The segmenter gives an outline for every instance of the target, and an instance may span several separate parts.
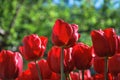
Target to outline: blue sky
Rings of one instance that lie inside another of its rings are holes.
[[[109,6],[110,8],[115,8],[115,9],[119,8],[120,4],[120,0],[110,0],[110,5]],[[97,9],[101,8],[102,4],[103,6],[104,0],[90,0],[94,2],[93,3],[96,9]],[[82,4],[78,1],[86,1],[84,0],[69,0],[68,5],[68,6],[72,6],[74,4],[80,6]],[[60,0],[53,0],[54,3],[59,4],[60,2]],[[113,7],[111,7],[111,6],[112,6]]]

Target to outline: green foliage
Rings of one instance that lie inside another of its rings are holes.
[[[102,6],[104,7],[99,10],[96,10],[94,6],[88,2],[85,2],[85,0],[83,0],[83,4],[79,7],[75,5],[74,5],[71,7],[65,5],[64,2],[61,2],[61,4],[54,4],[51,0],[45,1],[47,0],[19,0],[0,0],[0,49],[10,49],[14,51],[17,51],[19,46],[22,44],[22,40],[25,35],[33,34],[34,33],[39,35],[48,37],[49,41],[47,47],[47,51],[51,48],[52,44],[51,39],[51,34],[52,28],[56,19],[60,18],[72,24],[77,24],[79,27],[79,31],[81,35],[81,38],[78,40],[90,45],[91,45],[90,31],[94,29],[103,29],[108,27],[112,27],[116,29],[117,33],[119,33],[120,35],[120,25],[119,20],[120,22],[120,17],[119,12],[120,14],[120,9],[112,9],[108,7],[107,8],[104,6],[106,3]]]

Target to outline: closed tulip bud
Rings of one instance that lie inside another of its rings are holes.
[[[53,46],[52,48],[48,53],[48,55],[47,60],[50,68],[53,72],[60,73],[60,56],[62,49],[59,47]],[[72,48],[68,48],[70,49],[64,49],[64,72],[67,73],[68,73],[73,70],[74,66],[73,60],[71,55],[72,51]]]
[[[91,34],[93,45],[94,50],[97,56],[102,57],[110,57],[114,55],[116,51],[117,47],[117,39],[115,31],[113,28],[107,28],[109,29],[101,30],[93,30],[91,33]]]
[[[52,73],[52,72],[49,67],[47,61],[45,59],[41,59],[43,60],[38,61],[38,63],[40,70],[40,74],[41,72],[42,79],[49,79],[51,77]],[[39,80],[38,74],[35,63],[33,62],[32,62],[28,64],[30,70],[33,76],[36,80]]]
[[[92,78],[92,80],[104,80],[104,74],[95,74]],[[108,74],[107,78],[108,76],[108,80],[113,80],[113,76],[110,74]]]
[[[36,67],[35,62],[31,62],[29,63],[28,64],[28,69],[23,72],[18,78],[17,80],[39,80],[38,72],[37,71]],[[52,75],[52,71],[50,69],[46,60],[44,59],[40,59],[42,60],[38,61],[38,64],[42,78],[42,80],[46,79],[50,79]]]
[[[93,65],[94,69],[97,73],[104,74],[104,67],[105,63],[104,62],[104,58],[103,58],[96,56],[95,56],[93,60]]]
[[[11,80],[17,78],[22,72],[23,64],[22,55],[21,57],[20,53],[16,52],[14,52],[7,50],[2,50],[0,53],[0,79],[5,80]]]
[[[62,20],[58,19],[58,21],[57,19],[53,27],[52,34],[52,43],[56,45],[57,46],[61,46],[68,47],[73,46],[78,39],[79,39],[80,35],[79,33],[78,35],[78,26],[75,24],[70,24],[66,22],[65,22]]]
[[[23,46],[22,46],[19,48],[21,53],[26,60],[34,60],[34,61],[42,57],[46,48],[47,40],[47,38],[42,36],[40,38],[38,35],[34,34],[26,36],[25,36],[23,40]]]
[[[117,36],[117,40],[118,44],[117,52],[115,53],[120,53],[120,36]]]
[[[75,65],[77,69],[82,70],[87,69],[91,67],[92,56],[92,52],[90,47],[82,43],[80,43],[76,44],[74,47],[73,45],[73,50],[72,55]]]
[[[108,62],[108,66],[109,72],[116,76],[118,75],[119,72],[120,74],[120,54],[115,54],[114,56],[110,58]]]

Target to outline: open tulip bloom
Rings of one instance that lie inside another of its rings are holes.
[[[38,36],[37,34],[33,34],[27,35],[23,38],[22,42],[23,44],[19,48],[20,52],[13,52],[9,50],[4,50],[4,49],[0,51],[0,80],[120,80],[120,36],[116,34],[115,30],[112,28],[107,28],[103,30],[102,29],[98,30],[91,30],[92,47],[90,47],[82,42],[77,42],[80,37],[80,35],[78,32],[78,25],[76,24],[70,24],[60,19],[57,19],[54,24],[53,27],[52,32],[51,41],[53,45],[49,51],[47,53],[46,51],[47,55],[46,59],[44,59],[44,53],[46,49],[48,38],[44,36]],[[24,70],[23,69],[23,61],[22,56],[23,56],[25,60],[29,61],[28,64],[28,68]],[[88,69],[91,68],[90,70]]]

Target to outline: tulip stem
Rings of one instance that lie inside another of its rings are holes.
[[[69,80],[72,80],[70,74],[68,76]]]
[[[64,48],[62,47],[61,55],[61,59],[60,63],[61,67],[61,80],[65,80],[64,71]]]
[[[38,74],[39,80],[42,80],[42,78],[39,66],[37,61],[35,61],[36,68],[38,72]]]
[[[70,74],[68,73],[69,74],[65,74],[66,80],[72,80]]]
[[[84,80],[84,70],[82,70],[82,80]]]
[[[104,72],[105,70],[104,75],[105,80],[108,80],[108,57],[105,57],[105,63],[104,70],[105,68]]]

